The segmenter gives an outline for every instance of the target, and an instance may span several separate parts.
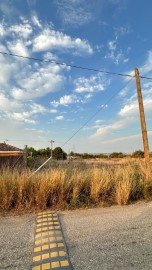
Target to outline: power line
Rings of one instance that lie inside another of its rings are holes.
[[[125,86],[122,87],[107,100],[102,106],[102,107],[97,110],[83,125],[77,130],[73,133],[73,135],[62,144],[61,147],[65,146],[75,135],[89,123],[99,112],[103,110],[105,106],[109,104],[113,98],[127,86],[128,86],[128,84],[132,81],[132,77],[125,85]],[[29,140],[27,141],[40,142],[47,142],[45,141],[39,141]],[[23,140],[7,140],[10,141],[25,141]]]
[[[152,80],[152,77],[141,76],[140,74],[139,78],[144,79]]]
[[[112,99],[127,86],[129,86],[127,85],[131,82],[132,78],[126,83],[126,85],[124,86],[115,93],[104,103],[102,107],[95,112],[80,128],[76,131],[74,133],[61,147],[65,146],[75,135],[89,123],[100,111],[104,109],[105,106],[109,104]]]
[[[86,67],[74,65],[66,63],[59,62],[52,60],[47,59],[43,59],[32,57],[25,56],[16,54],[8,53],[9,52],[4,52],[0,51],[0,54],[7,55],[9,56],[21,58],[31,60],[42,62],[55,64],[58,65],[65,66],[78,69],[84,70],[97,72],[111,75],[115,75],[120,76],[134,78],[135,76],[135,75],[120,73],[107,71],[93,68]],[[140,78],[152,80],[152,78],[144,76],[140,76]]]
[[[63,145],[61,145],[61,148],[67,144],[76,134],[94,118],[105,106],[109,104],[112,99],[120,92],[129,84],[132,79],[132,77],[126,84],[125,86],[124,86],[120,89],[107,100],[107,102],[105,102],[103,106],[94,113],[80,128],[66,141],[65,141]],[[37,170],[32,173],[29,177],[30,178],[44,166],[48,161],[52,159],[52,156],[50,157],[39,167],[38,168]],[[57,150],[53,153],[55,154],[57,153],[59,149],[57,147]]]

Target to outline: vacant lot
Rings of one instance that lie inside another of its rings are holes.
[[[118,161],[110,161],[106,163],[96,161],[63,163],[49,163],[46,168],[43,169],[33,176],[31,178],[32,170],[24,170],[20,168],[13,170],[6,168],[1,169],[0,190],[0,212],[15,211],[26,211],[43,210],[49,207],[56,209],[70,209],[82,207],[99,206],[104,206],[116,204],[121,205],[125,205],[131,202],[142,199],[151,199],[152,195],[152,180],[150,179],[146,180],[145,168],[143,163],[139,162],[125,160],[122,163],[119,159]]]

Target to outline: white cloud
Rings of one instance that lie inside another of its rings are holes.
[[[44,64],[43,66],[39,67],[39,65],[35,68],[35,72],[33,68],[33,72],[31,74],[31,68],[24,70],[19,74],[18,79],[18,87],[13,87],[12,92],[12,96],[17,99],[19,100],[26,99],[26,100],[38,97],[45,96],[46,94],[58,91],[59,87],[64,83],[64,77],[60,74],[62,70],[63,69],[54,64]]]
[[[7,62],[6,59],[4,56],[0,55],[0,63],[3,68],[1,69],[0,76],[0,88],[4,88],[3,87],[6,89],[7,87],[11,89],[10,85],[11,83],[11,79],[16,76],[14,75],[18,73],[18,65],[10,60],[11,59],[7,59]],[[2,49],[3,51],[3,47],[1,46],[0,46],[0,50]]]
[[[127,117],[130,116],[134,116],[134,117],[139,115],[139,108],[138,101],[136,100],[134,101],[133,101],[127,104],[122,108],[121,109],[119,113],[119,115],[124,117],[127,116]],[[152,95],[150,98],[145,98],[143,101],[146,114],[147,113],[151,111],[152,105]]]
[[[16,5],[13,5],[12,1],[8,0],[1,0],[0,3],[0,9],[3,15],[5,15],[5,18],[11,18],[9,17],[19,15],[19,11],[18,10],[15,6]]]
[[[2,38],[5,34],[5,30],[3,24],[0,23],[0,35]]]
[[[141,133],[139,134],[134,135],[124,136],[108,140],[105,140],[101,143],[106,144],[110,144],[108,143],[113,144],[119,142],[124,142],[129,141],[133,139],[139,139],[140,138],[141,140],[142,136]],[[152,132],[151,133],[152,135]]]
[[[9,41],[7,41],[7,45],[9,49],[12,53],[21,54],[27,56],[29,55],[31,51],[36,52],[52,50],[57,50],[63,53],[70,52],[76,55],[82,55],[86,54],[90,55],[93,54],[93,49],[87,40],[84,40],[78,37],[74,38],[60,31],[55,31],[51,23],[47,25],[41,22],[36,14],[35,14],[28,20],[23,17],[19,17],[20,21],[16,24],[10,24],[4,20],[0,25],[0,35],[3,39],[5,37],[9,37]],[[48,52],[51,54],[53,52]]]
[[[71,104],[78,103],[80,102],[80,99],[75,95],[64,95],[66,96],[62,96],[59,100],[60,101],[55,101],[55,100],[51,102],[51,105],[55,107],[58,107],[60,105],[67,106]]]
[[[104,144],[114,144],[122,142],[125,143],[132,142],[130,143],[135,144],[135,140],[136,141],[138,146],[135,147],[135,149],[140,149],[144,147],[142,146],[141,148],[142,137],[142,133],[140,133],[138,134],[132,135],[120,137],[113,139],[109,140],[105,140],[101,143]],[[148,137],[152,137],[152,131],[148,131],[148,133],[147,131]],[[140,142],[140,147],[139,145]]]
[[[87,93],[84,97],[86,100],[92,98],[93,96],[90,92],[88,95]]]
[[[42,24],[39,19],[37,15],[36,14],[32,16],[32,21],[34,25],[41,29],[42,29]]]
[[[54,119],[59,120],[63,120],[64,118],[65,117],[61,115],[59,116],[58,116]]]
[[[34,103],[30,105],[31,110],[31,114],[34,114],[47,112],[46,108],[39,104]]]
[[[128,84],[127,86],[122,89],[123,90],[119,92],[119,97],[124,98],[126,95],[127,97],[127,95],[130,90],[130,88]]]
[[[37,114],[50,113],[57,113],[58,111],[54,109],[50,110],[33,101],[37,98],[43,97],[49,93],[52,93],[62,89],[64,85],[65,79],[64,72],[69,71],[69,67],[56,65],[55,63],[40,63],[28,60],[24,60],[16,57],[9,57],[5,55],[0,55],[0,63],[2,67],[0,75],[0,88],[1,116],[7,119],[12,119],[16,121],[27,123],[37,123]],[[0,51],[9,52],[25,56],[30,56],[34,45],[35,40],[48,30],[48,34],[51,35],[54,41],[51,40],[51,48],[55,48],[55,45],[61,53],[65,50],[76,53],[82,53],[86,52],[90,55],[93,51],[93,50],[87,41],[77,38],[73,38],[61,32],[53,30],[51,24],[47,25],[40,21],[35,13],[29,20],[24,17],[19,17],[18,23],[10,25],[10,23],[3,20],[0,26],[0,33],[2,38],[2,42],[0,45]],[[56,106],[60,105],[67,106],[71,104],[83,102],[80,98],[75,95],[66,95],[61,97],[59,101],[56,101]],[[51,51],[44,53],[42,57],[45,59],[57,60],[57,56]],[[84,99],[88,99],[92,96],[86,95]]]
[[[127,2],[124,0],[108,0],[108,2],[109,2],[116,6],[116,11],[119,12],[123,11],[126,7]]]
[[[34,124],[37,122],[35,120],[31,119],[31,114],[27,112],[15,112],[9,117],[19,121],[32,124]]]
[[[126,128],[130,128],[130,126],[132,131],[132,129],[131,125],[133,125],[137,128],[140,128],[140,121],[139,108],[136,90],[134,85],[133,84],[129,84],[128,86],[124,88],[120,95],[121,99],[124,98],[121,107],[118,112],[116,116],[113,120],[111,124],[98,127],[97,128],[96,132],[91,136],[91,139],[97,139],[106,138],[106,135],[109,135],[110,139],[105,141],[105,144],[109,142],[114,143],[118,142],[116,138],[110,138],[114,136],[117,131],[120,132],[120,131],[125,129]],[[143,104],[144,104],[145,115],[147,120],[151,119],[152,115],[152,83],[149,81],[141,81],[142,85]],[[152,55],[151,51],[149,51],[148,56],[143,66],[141,66],[139,70],[143,71],[145,75],[150,72],[150,66],[152,69]],[[130,135],[130,139],[135,139],[134,135]],[[122,137],[122,141],[128,140]],[[120,142],[121,140],[121,135],[119,139]],[[140,141],[139,139],[138,142]]]
[[[140,70],[141,75],[151,72],[152,68],[152,50],[148,51],[148,53],[147,58],[145,64],[141,67],[140,67],[139,71]]]
[[[57,113],[59,111],[55,109],[51,109],[50,112],[51,113]]]
[[[1,129],[1,141],[4,140],[8,139],[8,143],[15,146],[20,148],[23,149],[25,148],[25,144],[28,144],[28,146],[32,146],[38,148],[42,147],[42,143],[36,141],[42,141],[46,140],[46,144],[45,147],[49,146],[49,143],[47,142],[49,139],[47,138],[46,131],[38,129],[35,125],[33,129],[33,123],[30,127],[32,128],[27,128],[27,126],[28,122],[26,125],[26,129],[24,126],[24,122],[19,120],[11,119],[1,119],[0,117],[0,126],[3,127],[5,126],[5,128]]]
[[[54,29],[49,28],[45,28],[41,33],[34,38],[33,43],[33,51],[36,52],[50,50],[63,50],[61,51],[73,50],[75,54],[80,54],[84,53],[91,54],[93,53],[93,50],[88,41],[80,39],[81,38],[72,38],[69,36],[61,32],[53,30]]]
[[[4,118],[13,119],[20,121],[22,121],[28,123],[35,123],[35,120],[30,118],[34,115],[36,115],[48,112],[49,111],[40,104],[29,102],[30,103],[21,102],[11,98],[10,96],[3,93],[0,93],[0,111]]]
[[[116,45],[116,40],[113,40],[108,42],[108,46],[110,50],[115,50],[117,46]]]
[[[135,115],[135,112],[137,116],[138,105],[137,101],[135,101],[130,104],[126,104],[123,108],[122,107],[119,113],[120,116],[128,116],[131,115],[129,116]]]
[[[95,133],[90,137],[91,139],[102,138],[106,136],[104,135],[111,134],[116,131],[122,128],[126,125],[126,122],[128,122],[128,118],[127,121],[121,120],[116,121],[113,123],[109,125],[105,125],[101,126],[98,128],[97,129]]]
[[[95,121],[96,124],[100,124],[105,121],[103,120],[99,119]]]
[[[92,20],[93,15],[92,14],[92,9],[90,3],[87,2],[89,1],[83,0],[72,0],[69,2],[68,0],[64,0],[60,1],[61,0],[56,0],[55,3],[57,6],[60,17],[65,25],[67,25],[70,27],[75,27],[84,25],[88,23]]]
[[[5,93],[0,93],[0,111],[5,112],[3,113],[10,111],[8,112],[12,112],[17,109],[21,109],[22,108],[22,104],[17,103],[15,100],[11,100],[10,98],[5,95],[3,94]]]
[[[126,58],[122,61],[125,63],[128,63],[129,59],[130,58]]]
[[[57,60],[58,59],[57,55],[54,54],[50,52],[46,52],[43,57],[44,57],[44,60]]]
[[[124,25],[126,26],[121,26],[114,28],[115,34],[116,39],[117,39],[122,36],[129,34],[131,31],[131,30],[129,25]]]
[[[126,60],[124,53],[123,54],[122,50],[118,50],[114,49],[116,50],[109,50],[111,51],[107,53],[105,57],[105,59],[109,59],[113,61],[113,63],[117,65],[121,62],[122,62],[126,63],[125,58]]]
[[[92,93],[102,91],[104,90],[106,86],[109,82],[108,79],[106,82],[105,77],[104,77],[100,74],[96,74],[98,75],[91,76],[90,78],[82,77],[79,78],[74,81],[75,86],[75,90],[74,91],[78,93],[86,93],[84,92]]]
[[[37,1],[38,0],[27,0],[27,2],[30,8],[31,8],[32,10],[35,5]]]
[[[106,52],[105,59],[108,59],[112,60],[113,63],[117,65],[121,62],[126,63],[130,60],[129,59],[126,55],[128,56],[129,50],[130,52],[130,47],[125,51],[119,48],[119,41],[120,37],[126,35],[130,33],[130,29],[128,25],[126,26],[120,26],[119,28],[115,28],[114,31],[114,38],[113,40],[109,40],[107,45],[108,47],[107,54]]]
[[[22,38],[26,38],[25,39],[29,37],[32,33],[33,32],[32,27],[29,22],[25,22],[25,23],[16,24],[12,25],[8,28],[8,32],[13,34],[17,34],[15,35]]]
[[[15,42],[7,42],[7,45],[8,49],[12,52],[10,53],[21,55],[27,57],[29,56],[29,52],[25,45],[24,45],[23,41],[17,40],[13,41]]]

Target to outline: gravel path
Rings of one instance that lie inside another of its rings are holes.
[[[116,207],[97,209],[63,212],[60,216],[61,221],[72,264],[75,270],[108,270],[123,269],[128,270],[132,269],[143,270],[152,270],[152,203],[136,203],[138,204],[122,207]]]
[[[31,270],[32,255],[33,249],[34,240],[35,220],[35,216],[33,215],[26,215],[22,216],[0,217],[0,270]]]
[[[80,210],[61,212],[60,217],[61,222],[70,257],[74,270],[115,270],[119,269],[130,270],[152,270],[152,202],[146,203],[143,202],[132,205],[123,207],[115,207],[86,210]],[[22,216],[0,217],[0,270],[31,270],[34,240],[35,222],[36,218],[35,215],[26,215]]]

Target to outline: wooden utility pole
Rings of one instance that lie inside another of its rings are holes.
[[[150,161],[149,150],[148,139],[147,135],[146,124],[144,110],[142,95],[141,88],[139,73],[138,69],[136,67],[135,69],[135,73],[136,83],[138,99],[139,107],[140,117],[142,133],[143,143],[144,149],[144,153],[146,168],[146,175],[147,179],[148,179],[151,173]]]

